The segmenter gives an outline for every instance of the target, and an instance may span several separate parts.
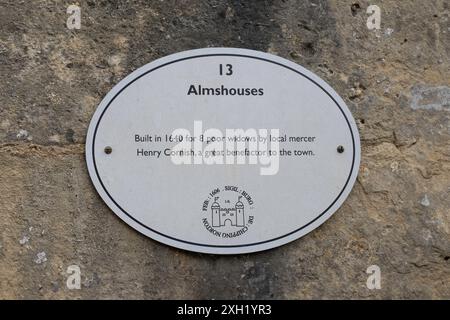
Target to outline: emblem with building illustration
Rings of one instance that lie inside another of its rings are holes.
[[[217,202],[220,197],[215,197],[214,202],[211,207],[212,219],[212,227],[220,227],[225,226],[228,221],[231,226],[244,227],[244,206],[241,200],[242,196],[239,196],[237,201],[234,207],[221,208],[220,204]]]
[[[252,225],[254,221],[254,217],[251,213],[254,208],[254,203],[252,198],[246,191],[234,186],[226,186],[222,188],[217,188],[210,192],[208,198],[204,200],[203,207],[204,216],[202,221],[207,231],[209,231],[212,235],[223,238],[232,238],[237,237],[247,232],[250,225]]]

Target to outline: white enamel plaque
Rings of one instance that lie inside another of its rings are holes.
[[[290,61],[270,54],[250,50],[227,48],[208,48],[177,53],[157,60],[140,68],[125,78],[108,93],[95,112],[87,134],[86,157],[90,176],[97,191],[114,213],[136,230],[158,241],[181,249],[214,254],[235,254],[259,251],[279,246],[299,238],[321,225],[340,207],[350,192],[357,176],[360,159],[360,140],[355,122],[345,103],[331,87],[313,73]]]

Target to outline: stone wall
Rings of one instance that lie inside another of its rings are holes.
[[[257,1],[205,0],[154,1],[98,0],[81,1],[81,30],[69,30],[66,26],[68,1],[30,1],[0,0],[0,298],[259,298],[450,298],[450,5],[448,1],[346,0],[261,0]],[[343,97],[357,120],[362,141],[362,161],[358,180],[349,198],[330,220],[308,235],[285,246],[265,252],[238,256],[215,256],[185,252],[162,245],[134,231],[113,214],[98,196],[90,181],[84,159],[84,146],[87,127],[95,108],[107,92],[128,73],[155,59],[175,52],[210,46],[242,47],[273,53],[299,63],[322,77]],[[67,269],[71,265],[81,266],[82,284],[80,291],[66,288]],[[379,265],[382,277],[381,290],[368,290],[366,269],[371,265]],[[381,7],[381,30],[368,30],[366,8],[372,4]]]

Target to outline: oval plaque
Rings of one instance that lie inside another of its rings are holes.
[[[106,95],[93,116],[87,136],[86,157],[90,176],[97,191],[109,207],[124,221],[138,231],[160,242],[183,249],[205,253],[224,254],[248,253],[273,248],[297,239],[319,226],[339,208],[350,192],[357,176],[360,159],[360,144],[358,131],[353,118],[344,102],[331,87],[313,73],[294,63],[274,55],[250,50],[227,48],[211,48],[182,52],[159,59],[140,68],[125,78]]]

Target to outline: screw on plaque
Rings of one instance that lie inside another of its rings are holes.
[[[344,151],[344,147],[341,145],[340,144],[337,148],[337,152],[339,153],[343,153]]]
[[[107,154],[111,154],[112,152],[112,147],[108,146],[107,145],[104,149],[104,152]]]

